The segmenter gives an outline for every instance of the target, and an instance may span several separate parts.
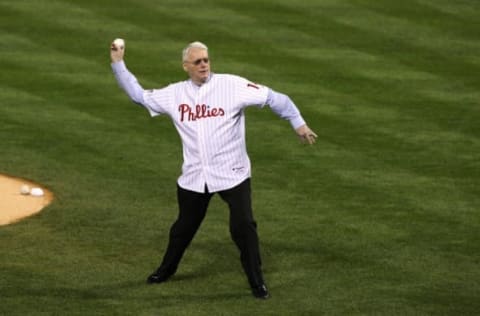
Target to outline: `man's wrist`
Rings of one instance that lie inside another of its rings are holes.
[[[300,115],[290,120],[290,123],[293,128],[295,130],[304,125],[306,125],[306,123],[302,116]]]
[[[126,66],[123,60],[118,60],[120,61],[113,61],[111,62],[111,66],[114,72],[119,72],[124,71],[126,70]]]

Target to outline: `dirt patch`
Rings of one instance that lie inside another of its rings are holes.
[[[42,209],[53,201],[53,195],[50,191],[38,184],[31,181],[0,174],[0,225],[6,225],[40,212]],[[27,186],[30,188],[40,188],[43,192],[43,196],[35,196],[31,194],[22,194],[21,192],[22,186]]]

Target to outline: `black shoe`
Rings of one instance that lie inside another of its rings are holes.
[[[168,280],[171,275],[166,275],[168,274],[161,273],[157,270],[147,278],[147,283],[150,284],[158,283],[162,283]]]
[[[256,287],[252,287],[252,292],[253,296],[259,299],[266,299],[270,297],[267,287],[263,284],[261,285]]]

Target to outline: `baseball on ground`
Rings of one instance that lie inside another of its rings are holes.
[[[26,195],[30,194],[30,187],[27,185],[25,184],[20,187],[20,192],[22,195]]]
[[[40,197],[44,195],[43,189],[35,187],[37,188],[32,188],[30,192],[31,195],[33,196]]]

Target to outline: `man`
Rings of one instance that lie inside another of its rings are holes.
[[[300,113],[289,97],[266,87],[237,76],[225,74],[216,74],[211,72],[207,46],[199,42],[192,42],[183,51],[183,68],[189,76],[188,80],[175,83],[161,89],[145,90],[140,86],[134,75],[129,72],[123,60],[124,54],[124,46],[118,47],[112,42],[111,49],[112,69],[119,84],[133,101],[145,107],[152,116],[167,115],[171,118],[181,138],[183,147],[183,160],[182,173],[177,182],[177,196],[179,208],[179,215],[169,232],[169,242],[161,264],[155,272],[148,277],[147,283],[163,283],[174,274],[183,255],[205,216],[210,199],[216,192],[227,203],[230,211],[230,234],[240,252],[241,264],[246,274],[254,297],[264,299],[270,297],[262,275],[258,236],[251,206],[250,161],[246,151],[244,118],[244,109],[251,105],[263,106],[268,104],[273,111],[283,118],[289,120],[296,132],[305,143],[313,144],[317,136],[305,123]]]

